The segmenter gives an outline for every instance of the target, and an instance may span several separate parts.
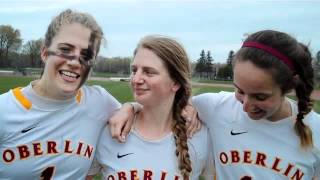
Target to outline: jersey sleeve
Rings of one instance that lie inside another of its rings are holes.
[[[207,124],[210,122],[206,122],[213,117],[214,110],[218,101],[219,97],[219,93],[205,93],[193,97],[192,100],[192,105],[194,106],[198,113],[198,115],[200,119],[203,123]]]
[[[3,119],[4,119],[3,115],[4,113],[0,110],[1,111],[0,116],[0,148],[3,141],[4,131],[3,127],[4,129],[4,123]],[[3,97],[2,99],[0,94],[0,108],[4,105],[1,100],[3,99]]]
[[[10,112],[16,113],[15,112],[15,108],[12,103],[11,92],[9,91],[5,93],[0,95],[0,148],[4,139],[5,133],[5,129],[6,125],[5,120],[7,120],[7,116],[9,115],[10,117]]]
[[[100,86],[94,85],[96,86],[91,86],[95,89],[92,91],[94,91],[98,94],[97,98],[98,97],[95,102],[93,100],[94,105],[92,106],[98,109],[95,109],[100,111],[101,117],[103,120],[103,121],[107,122],[109,118],[113,115],[113,113],[121,107],[121,105],[118,100],[113,97],[109,92]],[[101,102],[100,105],[98,105],[99,100]]]
[[[92,163],[87,175],[89,175],[89,176],[98,174],[101,170],[102,167],[101,166],[97,160],[96,157],[95,157]]]
[[[317,179],[320,179],[320,164],[319,162],[316,166],[315,171],[315,176],[313,176]]]
[[[310,127],[312,132],[313,144],[314,145],[312,154],[313,153],[316,159],[316,161],[314,165],[314,176],[316,179],[320,179],[320,127],[320,115],[317,113],[313,111],[311,111],[304,119],[304,123]]]
[[[95,156],[95,165],[92,166],[90,172],[92,173],[96,173],[101,172],[102,175],[105,176],[109,166],[113,164],[115,160],[115,158],[116,157],[112,156],[112,150],[111,150],[115,143],[117,143],[113,138],[112,140],[110,133],[108,125],[107,125],[101,133],[99,141],[97,146],[97,150]]]
[[[3,113],[0,113],[0,147],[3,142],[4,131],[3,127],[4,129],[4,124],[2,123],[4,123],[2,119],[3,119],[1,114]],[[0,108],[2,104],[0,101]]]
[[[209,179],[213,180],[215,176],[215,171],[213,155],[212,144],[211,137],[208,130],[207,135],[207,156],[205,165],[203,170],[202,175],[206,180]]]

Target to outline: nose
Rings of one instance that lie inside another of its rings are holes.
[[[79,56],[75,56],[71,59],[68,59],[67,64],[71,66],[78,67],[79,66],[80,68],[81,65]]]
[[[137,84],[142,83],[144,82],[143,75],[138,71],[134,72],[136,73],[132,73],[131,77],[131,81],[133,84]]]
[[[247,95],[243,95],[241,100],[240,100],[243,105],[243,111],[245,112],[249,112],[249,111],[253,105],[252,102],[251,98]]]
[[[81,66],[81,63],[80,58],[81,54],[80,50],[75,50],[74,54],[73,56],[69,56],[68,59],[67,63],[70,65],[75,66]]]

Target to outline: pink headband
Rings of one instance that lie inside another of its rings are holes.
[[[269,46],[256,42],[248,41],[243,43],[242,47],[251,47],[263,50],[268,53],[276,57],[283,62],[293,71],[295,71],[294,65],[293,64],[291,60],[286,56],[281,53],[277,50]]]

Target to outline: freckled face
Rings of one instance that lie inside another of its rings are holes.
[[[275,121],[283,109],[284,104],[284,96],[282,95],[280,87],[275,83],[272,77],[270,72],[257,67],[249,61],[239,61],[235,64],[234,71],[234,84],[236,88],[236,97],[243,105],[243,111],[245,111],[251,119],[256,120],[260,119],[265,118],[272,121]]]

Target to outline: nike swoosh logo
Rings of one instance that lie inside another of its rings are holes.
[[[129,153],[121,155],[118,153],[117,156],[117,158],[122,158],[129,155],[133,154],[135,153]]]
[[[38,126],[34,126],[32,127],[21,130],[21,133],[25,133],[35,128],[36,127]]]
[[[245,134],[243,133],[248,133],[248,131],[236,132],[235,133],[232,129],[230,134],[233,136],[236,135]]]

